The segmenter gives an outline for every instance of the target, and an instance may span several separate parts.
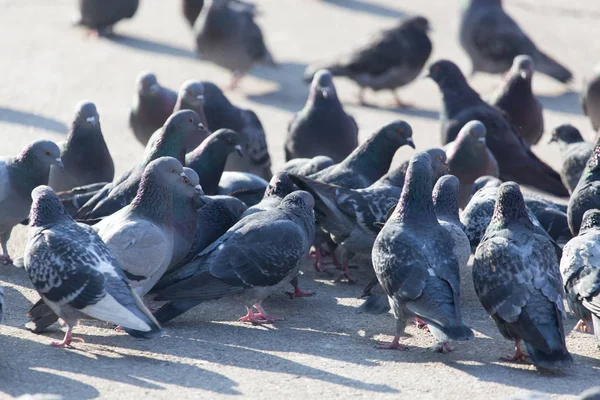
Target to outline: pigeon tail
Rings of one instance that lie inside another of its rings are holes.
[[[535,348],[525,341],[525,343],[528,353],[534,365],[541,368],[548,369],[560,369],[570,367],[574,361],[564,345],[560,346],[559,348],[551,349],[549,353],[540,349]]]
[[[27,316],[31,320],[25,324],[25,327],[34,333],[40,333],[45,331],[48,327],[57,322],[59,318],[49,306],[40,298],[31,308],[27,314]]]
[[[538,50],[538,55],[535,61],[535,69],[542,73],[547,75],[563,83],[567,83],[571,81],[573,77],[571,72],[549,56]]]
[[[470,340],[474,338],[474,333],[470,328],[465,325],[447,326],[449,327],[439,325],[428,320],[424,319],[428,324],[430,328],[436,328],[444,334],[450,339],[456,341],[463,341]]]
[[[178,301],[173,301],[164,305],[158,310],[154,314],[154,316],[160,324],[164,324],[171,320],[188,311],[203,302],[199,300],[176,300]]]
[[[356,313],[366,313],[374,315],[380,315],[389,312],[391,308],[388,300],[388,296],[383,294],[371,294],[365,301],[356,311]]]

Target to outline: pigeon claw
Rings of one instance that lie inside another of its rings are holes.
[[[409,349],[409,347],[400,343],[399,342],[399,336],[395,336],[391,343],[379,343],[374,347],[378,349],[393,350],[399,350],[404,351]]]
[[[300,297],[310,297],[314,295],[316,293],[312,292],[305,292],[300,289],[301,288],[296,287],[294,290],[294,292],[286,292],[287,295],[291,297],[289,298],[292,299]]]
[[[83,343],[84,339],[72,336],[72,327],[68,326],[67,331],[62,341],[60,342],[54,341],[49,344],[53,347],[64,348],[62,347],[70,346],[72,342],[79,342]]]
[[[274,316],[267,314],[265,310],[259,304],[255,304],[253,307],[259,312],[254,312],[251,308],[247,308],[248,312],[246,316],[241,317],[238,321],[245,322],[249,322],[255,325],[258,325],[268,323],[273,323],[273,322],[285,320],[285,317],[280,317]]]
[[[579,320],[573,329],[575,331],[577,331],[583,333],[590,333],[590,330],[586,322],[582,320]]]
[[[500,360],[510,362],[524,362],[528,360],[529,356],[521,351],[520,344],[520,340],[515,342],[515,351],[514,355],[511,356],[501,357]]]

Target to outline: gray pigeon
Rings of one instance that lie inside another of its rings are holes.
[[[31,191],[38,186],[47,185],[51,166],[55,165],[61,167],[63,166],[60,156],[60,150],[54,142],[43,140],[39,140],[28,145],[19,155],[12,157],[0,157],[0,244],[2,251],[0,262],[7,264],[12,263],[8,250],[7,245],[13,227],[26,219],[31,206]]]
[[[403,187],[410,160],[407,160],[399,166],[391,169],[384,175],[371,185],[372,187],[379,186],[390,186]],[[446,152],[439,148],[432,148],[424,151],[429,154],[432,161],[431,165],[433,172],[432,182],[436,182],[440,177],[449,173],[449,166],[447,163],[447,159]]]
[[[189,135],[204,129],[199,117],[193,110],[182,110],[169,117],[159,132],[154,146],[146,150],[143,160],[116,180],[99,191],[81,207],[75,216],[79,219],[95,219],[109,215],[128,205],[136,195],[144,170],[150,162],[161,157],[174,157],[183,164],[185,160],[185,149],[184,144],[186,139]]]
[[[584,114],[590,118],[590,122],[595,132],[600,131],[600,65],[598,65],[592,79],[586,82],[582,90],[581,97],[581,103]]]
[[[67,346],[74,342],[84,342],[79,338],[72,337],[72,329],[79,319],[97,319],[120,325],[132,336],[140,338],[151,338],[160,334],[161,328],[134,291],[111,252],[97,234],[89,227],[76,223],[70,218],[61,205],[57,195],[48,186],[40,186],[32,192],[33,203],[30,215],[30,227],[24,258],[24,265],[33,285],[49,308],[67,323],[67,331],[62,342],[52,342],[52,346],[61,347]]]
[[[578,129],[569,124],[565,124],[559,126],[553,130],[550,142],[558,142],[561,157],[562,165],[560,172],[562,181],[571,194],[577,185],[589,159],[594,149],[594,144],[586,141],[582,137]]]
[[[276,63],[266,46],[261,29],[254,20],[254,10],[235,0],[206,0],[204,6],[193,27],[197,52],[202,60],[210,61],[232,72],[231,89],[235,89],[243,76],[258,62],[275,68]]]
[[[211,133],[209,129],[204,110],[204,87],[201,81],[189,80],[182,84],[178,94],[177,101],[172,112],[175,112],[186,109],[195,111],[199,116],[201,121],[206,128],[203,132],[199,132],[193,135],[188,136],[185,143],[186,151],[190,152],[197,148],[199,144],[203,142]]]
[[[150,72],[143,72],[136,78],[136,93],[134,96],[129,118],[129,125],[138,141],[145,146],[155,131],[161,128],[172,113],[177,100],[177,93],[167,88],[163,87],[159,84],[155,75]]]
[[[223,93],[215,84],[202,80],[205,96],[204,110],[208,124],[212,131],[224,128],[230,129],[238,133],[242,139],[242,155],[236,154],[231,154],[226,165],[226,171],[236,171],[249,172],[268,180],[272,177],[271,162],[264,129],[257,115],[251,110],[239,108],[229,102]]]
[[[368,187],[384,175],[388,170],[397,149],[405,145],[415,148],[412,136],[412,129],[407,122],[399,120],[385,125],[364,142],[342,161],[315,174],[310,176],[311,179],[349,188],[356,189]]]
[[[505,112],[517,129],[518,134],[524,141],[530,145],[536,145],[542,137],[544,130],[543,110],[541,104],[534,95],[532,91],[532,79],[534,71],[534,63],[530,56],[524,55],[520,55],[514,58],[513,64],[502,83],[495,92],[491,96],[490,103]]]
[[[250,173],[240,172],[233,172],[227,171],[222,174],[217,193],[217,195],[222,195],[235,197],[241,200],[249,207],[253,206],[259,203],[262,199],[269,182],[258,176]]]
[[[190,199],[197,194],[196,189],[189,185],[189,179],[185,174],[179,161],[170,157],[162,157],[149,163],[145,169],[136,195],[131,204],[103,219],[93,227],[114,255],[125,274],[130,279],[131,285],[139,296],[146,295],[170,265],[174,251],[173,206],[174,192],[185,193]]]
[[[600,210],[592,209],[585,212],[579,234],[568,242],[563,249],[563,256],[560,263],[560,270],[564,282],[567,301],[570,309],[580,320],[575,328],[583,332],[589,332],[588,324],[593,325],[593,331],[596,337],[600,340]]]
[[[316,173],[322,170],[335,164],[332,158],[325,156],[316,156],[312,158],[297,158],[287,161],[280,169],[281,172],[286,172],[292,174],[303,176],[308,176]]]
[[[155,300],[160,301],[170,301],[154,314],[159,321],[169,321],[202,301],[211,300],[233,295],[241,296],[248,313],[239,320],[255,323],[267,323],[281,319],[267,314],[261,306],[261,302],[280,287],[288,283],[298,275],[300,264],[307,256],[314,238],[315,230],[313,208],[314,200],[307,192],[297,191],[285,197],[277,208],[254,214],[242,219],[220,238],[208,247],[191,262],[196,270],[194,275],[160,291]]]
[[[429,75],[438,85],[442,93],[443,100],[441,116],[442,128],[442,143],[448,143],[456,138],[461,128],[469,121],[478,120],[484,124],[487,130],[486,143],[499,164],[500,178],[504,180],[512,180],[532,186],[558,196],[567,196],[568,192],[562,183],[559,174],[539,159],[530,151],[529,147],[518,135],[516,128],[510,122],[502,111],[484,102],[480,97],[468,84],[462,73],[454,63],[446,60],[441,60],[430,66]]]
[[[250,215],[272,209],[278,207],[283,199],[294,191],[298,189],[287,173],[283,172],[279,172],[272,177],[264,193],[262,200],[257,204],[250,207],[243,213],[242,218],[246,217]]]
[[[217,193],[219,182],[223,173],[228,156],[234,152],[242,153],[241,139],[237,133],[229,129],[219,129],[202,142],[195,150],[186,155],[186,165],[194,170],[200,177],[204,192],[208,195],[213,195]]]
[[[600,138],[599,138],[588,161],[579,181],[569,201],[567,214],[569,226],[573,236],[578,235],[583,215],[588,209],[600,209]]]
[[[407,319],[417,317],[427,323],[431,332],[438,343],[434,349],[441,352],[452,350],[448,342],[452,340],[467,340],[474,337],[472,330],[463,323],[460,308],[460,286],[459,265],[454,255],[452,238],[446,229],[439,224],[436,218],[432,197],[432,173],[430,156],[426,153],[421,152],[414,155],[410,162],[405,183],[398,205],[375,240],[372,253],[372,262],[379,281],[387,295],[396,320],[396,335],[391,343],[378,347],[392,349],[406,349],[398,340],[404,331]]]
[[[336,92],[331,73],[327,70],[320,70],[314,75],[306,104],[293,118],[289,123],[286,141],[284,147],[287,161],[297,158],[310,158],[322,155],[330,157],[337,163],[343,161],[358,145],[358,126],[353,117],[345,112]]]
[[[551,369],[563,368],[571,365],[573,360],[566,348],[563,321],[566,316],[563,303],[563,286],[557,259],[554,254],[553,244],[547,236],[536,234],[519,187],[515,182],[507,182],[500,186],[492,220],[476,252],[472,271],[475,291],[484,308],[493,319],[502,335],[507,339],[515,341],[515,355],[503,358],[506,361],[523,361],[528,356],[521,352],[520,341],[524,342],[530,358],[536,367]]]
[[[470,121],[462,127],[455,140],[446,145],[446,153],[448,157],[448,163],[451,173],[458,178],[460,182],[459,205],[463,209],[469,200],[472,189],[472,185],[476,179],[482,176],[499,176],[499,169],[498,164],[494,156],[486,145],[486,137],[487,131],[484,124],[479,121]]]
[[[460,25],[460,43],[471,59],[472,65],[472,73],[483,72],[498,74],[508,71],[515,57],[519,55],[529,55],[535,63],[536,70],[553,78],[563,83],[569,82],[572,78],[571,72],[556,61],[538,49],[528,36],[523,32],[519,26],[503,9],[501,0],[467,0],[463,6]]]
[[[78,0],[79,11],[79,15],[75,16],[75,25],[82,25],[96,31],[98,35],[103,36],[113,35],[113,26],[118,22],[124,19],[132,18],[135,14],[139,5],[139,0]]]
[[[406,105],[400,101],[395,90],[411,82],[419,76],[432,51],[432,45],[427,33],[430,29],[428,20],[420,15],[402,20],[394,27],[381,32],[364,45],[330,63],[313,65],[308,67],[305,73],[305,80],[311,80],[316,71],[323,68],[327,69],[335,76],[345,76],[356,82],[360,86],[359,101],[363,105],[363,88],[370,88],[376,91],[383,90],[392,90],[397,107],[405,107]]]
[[[75,116],[67,138],[61,148],[61,158],[64,165],[62,169],[56,166],[51,166],[48,185],[58,192],[69,190],[73,188],[101,182],[111,182],[114,178],[114,163],[104,139],[100,124],[99,115],[93,102],[81,101],[75,108]]]
[[[191,27],[193,27],[195,22],[199,15],[204,5],[204,0],[182,0],[182,8],[183,14],[185,18]]]

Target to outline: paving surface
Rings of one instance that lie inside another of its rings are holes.
[[[236,397],[267,398],[392,398],[503,399],[528,390],[566,399],[599,381],[600,354],[593,336],[570,332],[566,342],[575,359],[574,367],[559,375],[542,374],[530,366],[498,362],[498,357],[512,352],[512,344],[502,339],[474,295],[469,270],[463,273],[465,321],[477,331],[475,341],[457,344],[455,353],[440,355],[427,350],[434,343],[430,335],[409,326],[406,342],[412,349],[404,352],[374,350],[375,340],[390,340],[395,328],[392,316],[356,315],[360,290],[370,276],[369,271],[352,270],[359,281],[358,285],[332,284],[326,275],[315,273],[307,262],[303,286],[318,293],[312,298],[290,300],[283,292],[265,301],[265,307],[273,313],[287,316],[287,320],[272,326],[255,327],[234,321],[245,311],[235,300],[206,303],[165,326],[167,336],[151,341],[138,341],[99,322],[85,322],[75,330],[87,342],[65,350],[50,348],[49,342],[64,335],[58,326],[45,335],[34,335],[23,328],[27,307],[37,299],[23,270],[0,266],[0,283],[5,287],[7,306],[4,325],[0,326],[0,398],[31,393],[59,394],[70,399],[107,398],[198,398]],[[1,154],[14,154],[31,141],[42,138],[63,140],[75,104],[84,98],[95,101],[99,109],[103,130],[120,173],[135,163],[143,152],[126,125],[136,75],[142,70],[153,70],[164,85],[175,88],[189,78],[207,79],[226,86],[230,76],[218,68],[195,60],[190,32],[181,16],[178,0],[143,0],[135,19],[117,25],[118,39],[92,39],[68,24],[77,3],[73,0],[1,0],[0,124]],[[233,101],[256,110],[265,126],[275,167],[283,163],[282,143],[291,114],[301,108],[309,90],[300,79],[306,64],[352,47],[406,14],[425,14],[433,25],[434,58],[450,58],[467,71],[469,63],[456,41],[459,0],[258,0],[262,12],[259,21],[281,66],[277,71],[259,67],[243,82],[241,91],[227,94]],[[538,75],[533,86],[544,105],[547,128],[569,121],[590,136],[588,123],[581,114],[577,93],[600,53],[598,0],[560,1],[506,0],[506,8],[546,50],[566,63],[577,79],[567,88]],[[361,140],[380,125],[402,117],[413,125],[418,150],[439,145],[439,93],[432,81],[420,80],[401,91],[402,100],[413,102],[415,108],[403,111],[387,108],[393,98],[386,92],[366,97],[378,107],[359,107],[356,103],[357,89],[349,81],[337,80],[340,96],[361,127]],[[559,162],[557,148],[541,143],[533,151],[556,168]],[[22,255],[26,229],[19,226],[8,244],[13,255]],[[470,81],[482,93],[491,91],[501,78],[481,75]],[[410,157],[410,149],[401,149],[396,162]],[[569,329],[575,322],[571,317],[566,324]]]

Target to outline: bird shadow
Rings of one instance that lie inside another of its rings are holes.
[[[406,15],[404,12],[383,5],[379,5],[371,3],[366,1],[360,0],[325,0],[326,3],[337,6],[350,9],[359,12],[367,13],[379,16],[385,17],[396,18],[400,18]]]
[[[129,48],[146,52],[159,54],[188,59],[198,59],[195,53],[191,50],[171,45],[171,44],[160,42],[146,38],[138,37],[130,35],[115,34],[104,38],[115,44]]]
[[[271,68],[263,66],[258,66],[250,72],[252,76],[277,83],[278,87],[274,90],[265,93],[257,94],[248,94],[247,98],[258,103],[293,112],[300,110],[303,106],[308,95],[309,86],[303,83],[302,77],[306,68],[307,64],[294,62],[284,62],[279,64],[277,68]]]
[[[575,114],[582,114],[582,110],[580,102],[579,93],[572,90],[571,90],[555,95],[536,95],[536,96],[542,104],[543,108],[564,113]]]
[[[58,133],[65,134],[68,132],[68,128],[66,124],[62,122],[52,118],[24,111],[12,109],[10,108],[0,107],[0,121],[27,126],[32,126],[46,130],[52,131]]]

